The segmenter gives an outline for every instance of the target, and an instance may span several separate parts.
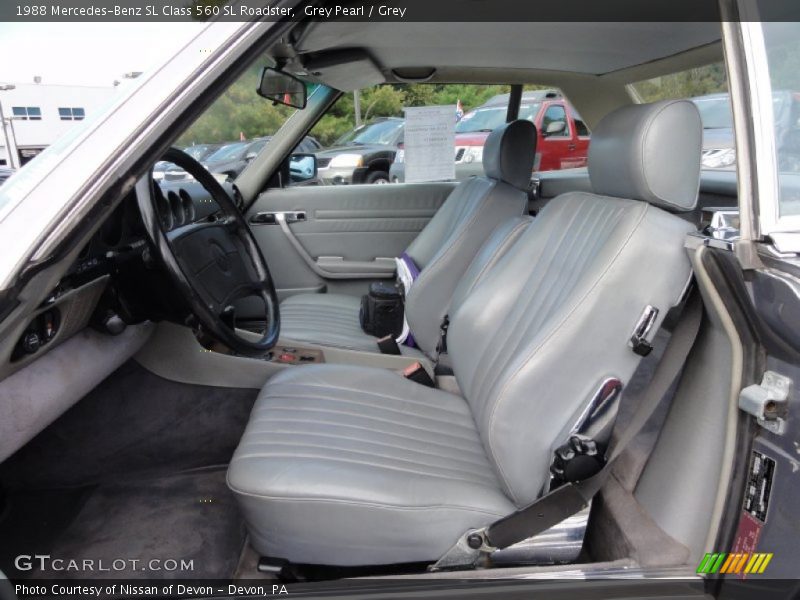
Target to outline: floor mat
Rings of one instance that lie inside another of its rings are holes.
[[[76,487],[163,476],[199,468],[227,465],[242,435],[258,391],[250,389],[234,389],[184,384],[159,377],[130,360],[102,382],[84,398],[14,455],[0,465],[0,481],[10,491]]]
[[[69,498],[42,491],[37,499],[39,520],[50,519],[51,523],[44,529],[53,533],[52,540],[40,539],[36,541],[37,548],[29,548],[29,536],[13,540],[3,536],[4,555],[32,554],[45,551],[53,559],[67,559],[62,563],[50,563],[48,568],[21,572],[6,564],[6,575],[19,577],[192,579],[199,578],[229,579],[234,575],[246,535],[244,525],[225,480],[225,469],[192,472],[149,480],[102,484],[79,493],[73,489]],[[20,529],[19,514],[27,511],[12,495],[4,521],[12,520],[12,527],[0,526],[0,530]],[[47,506],[49,496],[54,509],[61,508],[68,523],[55,523]],[[69,570],[67,560],[74,560],[80,565],[92,564],[91,570]],[[72,502],[73,510],[65,510],[61,502]],[[35,500],[28,494],[26,506]]]

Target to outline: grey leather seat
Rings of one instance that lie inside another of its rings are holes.
[[[363,565],[437,560],[467,529],[482,527],[537,498],[546,488],[551,456],[601,384],[610,376],[628,382],[640,360],[627,343],[645,306],[659,308],[656,328],[679,298],[692,271],[682,243],[693,226],[673,213],[694,208],[698,188],[702,129],[696,107],[688,101],[675,101],[621,108],[600,121],[594,133],[588,162],[594,193],[570,192],[551,201],[535,220],[510,237],[510,246],[489,251],[495,258],[483,262],[480,276],[456,290],[447,342],[461,396],[418,385],[389,370],[324,364],[290,369],[273,378],[262,390],[228,472],[228,481],[240,504],[255,549],[262,554],[299,563]]]
[[[421,349],[430,354],[437,344],[439,326],[448,310],[454,289],[478,250],[494,229],[509,218],[524,214],[527,210],[527,194],[534,162],[536,143],[536,130],[532,122],[521,120],[500,126],[489,135],[484,148],[483,161],[485,176],[471,178],[457,186],[431,220],[406,250],[421,272],[406,300],[406,315],[415,340]],[[281,339],[378,353],[376,338],[363,332],[359,322],[360,298],[341,294],[300,294],[288,298],[281,303]]]

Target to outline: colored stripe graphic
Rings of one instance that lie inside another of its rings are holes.
[[[722,574],[731,572],[732,567],[738,562],[739,554],[728,554],[726,559],[723,564],[720,570]]]
[[[720,569],[727,554],[725,553],[719,553],[717,558],[711,568],[710,573],[717,573]]]
[[[748,574],[760,574],[764,572],[767,566],[773,557],[773,553],[706,553],[698,566],[696,573],[701,574],[739,574],[743,573]]]
[[[708,567],[712,560],[712,554],[706,553],[695,573],[701,574],[708,573]]]
[[[743,553],[740,557],[735,566],[735,570],[733,572],[737,574],[741,572],[748,559],[749,555],[748,553]]]

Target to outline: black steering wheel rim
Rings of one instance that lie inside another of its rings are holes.
[[[205,331],[230,349],[242,355],[259,357],[268,354],[278,341],[280,326],[279,304],[273,281],[260,249],[244,217],[223,187],[199,162],[184,152],[174,147],[167,150],[161,160],[172,163],[185,170],[209,193],[221,210],[206,221],[185,223],[175,228],[166,228],[162,212],[169,204],[160,187],[150,175],[150,198],[139,197],[139,205],[146,230],[164,266]],[[266,328],[259,341],[243,337],[236,332],[232,302],[247,296],[259,296],[265,304]]]

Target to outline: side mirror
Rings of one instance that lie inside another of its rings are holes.
[[[250,152],[246,154],[245,159],[246,161],[250,161],[254,159],[257,155],[257,153],[255,152]]]
[[[283,104],[294,108],[301,109],[305,108],[307,101],[307,95],[306,84],[299,79],[289,74],[270,67],[265,67],[262,71],[261,78],[257,93],[264,98],[270,100],[275,103]]]
[[[543,135],[548,136],[555,135],[564,133],[567,127],[566,121],[560,120],[551,121],[547,126]]]
[[[290,179],[292,184],[301,184],[316,181],[318,173],[317,160],[315,154],[297,153],[291,155],[289,159],[289,167]]]

